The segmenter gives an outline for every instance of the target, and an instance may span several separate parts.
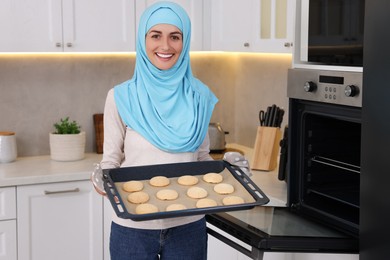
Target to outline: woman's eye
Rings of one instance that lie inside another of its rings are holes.
[[[173,34],[172,39],[176,41],[181,40],[181,38],[179,36],[175,35],[174,36]]]

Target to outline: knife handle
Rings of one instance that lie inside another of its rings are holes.
[[[270,126],[270,125],[271,121],[270,123],[271,117],[270,119],[271,114],[270,116],[271,112],[271,108],[270,106],[268,107],[267,108],[265,115],[265,121],[264,126]]]
[[[271,117],[269,126],[273,127],[277,126],[274,124],[276,124],[276,120],[278,111],[278,107],[274,104],[273,103],[271,110],[271,114],[270,118]]]

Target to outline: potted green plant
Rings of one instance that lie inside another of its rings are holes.
[[[86,135],[84,131],[81,131],[81,126],[75,121],[70,121],[68,116],[64,119],[60,119],[60,121],[54,124],[55,131],[50,134],[50,151],[51,159],[57,161],[74,161],[83,159],[85,156],[85,151]]]

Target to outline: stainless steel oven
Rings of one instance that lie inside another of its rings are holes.
[[[361,72],[346,72],[302,68],[289,70],[288,79],[289,117],[287,141],[280,145],[287,143],[287,167],[282,167],[283,163],[278,166],[287,169],[287,174],[279,172],[274,177],[287,182],[288,192],[288,207],[256,207],[250,210],[207,215],[208,233],[253,259],[263,259],[264,252],[325,253],[347,253],[359,258],[359,227],[360,193],[361,120],[363,87]]]
[[[316,220],[358,238],[359,230],[360,189],[361,117],[363,88],[362,83],[362,73],[303,69],[289,69],[288,81],[289,112],[288,155],[288,202],[291,210],[299,214]]]

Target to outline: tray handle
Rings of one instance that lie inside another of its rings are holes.
[[[249,176],[242,171],[240,167],[232,165],[228,163],[226,163],[227,165],[227,167],[231,168],[231,169],[233,173],[237,180],[237,178],[241,178],[242,179],[241,183],[247,187],[248,192],[252,194],[252,196],[257,196],[260,200],[264,200],[268,201],[266,203],[270,202],[269,201],[269,198],[263,193],[261,191],[259,187],[251,180]]]
[[[107,196],[111,203],[115,212],[117,215],[119,217],[125,214],[126,211],[125,210],[122,205],[124,205],[124,204],[121,200],[121,198],[119,194],[117,192],[113,185],[113,183],[109,176],[106,174],[104,174],[103,177],[104,182],[104,186],[106,193],[110,193],[113,195],[111,196]]]

